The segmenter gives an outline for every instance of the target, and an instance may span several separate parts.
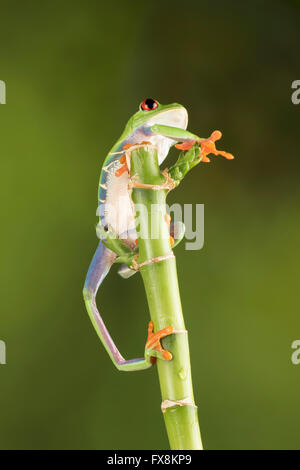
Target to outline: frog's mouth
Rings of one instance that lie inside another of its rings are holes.
[[[177,128],[186,129],[188,124],[188,114],[185,108],[181,106],[176,107],[162,111],[151,119],[150,119],[148,123],[151,126],[155,124],[159,124]]]

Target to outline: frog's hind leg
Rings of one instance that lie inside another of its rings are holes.
[[[119,351],[110,335],[98,310],[96,302],[96,295],[99,288],[109,271],[115,259],[116,254],[110,250],[100,241],[99,245],[93,258],[90,266],[87,275],[83,291],[83,294],[87,310],[94,327],[98,335],[115,366],[120,370],[127,371],[145,369],[151,367],[150,357],[129,360],[125,360]]]

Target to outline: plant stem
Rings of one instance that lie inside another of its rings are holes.
[[[145,288],[151,317],[156,332],[170,325],[176,330],[185,330],[178,283],[175,258],[146,265],[140,268]],[[169,238],[169,226],[165,218],[166,212],[166,190],[138,189],[133,189],[132,197],[136,207],[139,251],[138,264],[152,258],[169,254],[171,250]],[[162,399],[175,401],[188,398],[194,403],[189,352],[188,335],[184,332],[171,335],[163,339],[163,347],[171,352],[173,356],[172,361],[157,360],[157,366],[160,384]],[[197,410],[195,406],[176,406],[167,408],[163,415],[171,449],[182,450],[202,449],[198,420]],[[137,175],[139,182],[146,184],[157,185],[164,183],[164,178],[161,174],[159,169],[156,149],[144,147],[131,152],[131,176]],[[153,238],[153,231],[157,236]]]

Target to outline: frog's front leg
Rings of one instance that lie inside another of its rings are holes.
[[[164,125],[156,124],[150,128],[154,134],[158,135],[174,140],[174,143],[179,142],[181,143],[174,146],[179,149],[184,150],[188,150],[192,148],[195,143],[201,143],[206,141],[206,139],[200,137],[184,129]],[[203,153],[202,158],[202,162],[209,162],[209,159]]]
[[[192,142],[192,146],[195,142],[200,142],[205,140],[204,138],[200,138],[200,137],[184,129],[158,124],[156,124],[151,127],[152,132],[157,135],[159,135],[173,140],[176,142]]]
[[[199,144],[201,149],[200,156],[202,162],[208,162],[211,160],[206,156],[209,154],[220,155],[230,160],[234,158],[232,154],[224,151],[218,150],[216,148],[215,142],[221,139],[222,133],[217,130],[213,132],[210,137],[206,139],[202,138],[183,129],[156,124],[152,127],[152,131],[156,134],[172,139],[175,141],[181,143],[176,145],[176,148],[183,150],[189,150],[195,143]]]

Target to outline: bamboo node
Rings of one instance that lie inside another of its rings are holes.
[[[161,262],[170,259],[175,258],[175,257],[172,251],[171,253],[164,255],[152,258],[145,261],[139,264],[140,263],[137,263],[138,254],[133,257],[131,268],[132,269],[136,271],[137,271],[142,267],[150,264],[155,263]]]
[[[195,408],[197,408],[197,407],[194,403],[191,397],[189,397],[179,400],[169,400],[167,399],[162,402],[161,407],[162,412],[165,413],[168,408],[176,406],[181,406],[179,407],[186,406],[191,406]]]

